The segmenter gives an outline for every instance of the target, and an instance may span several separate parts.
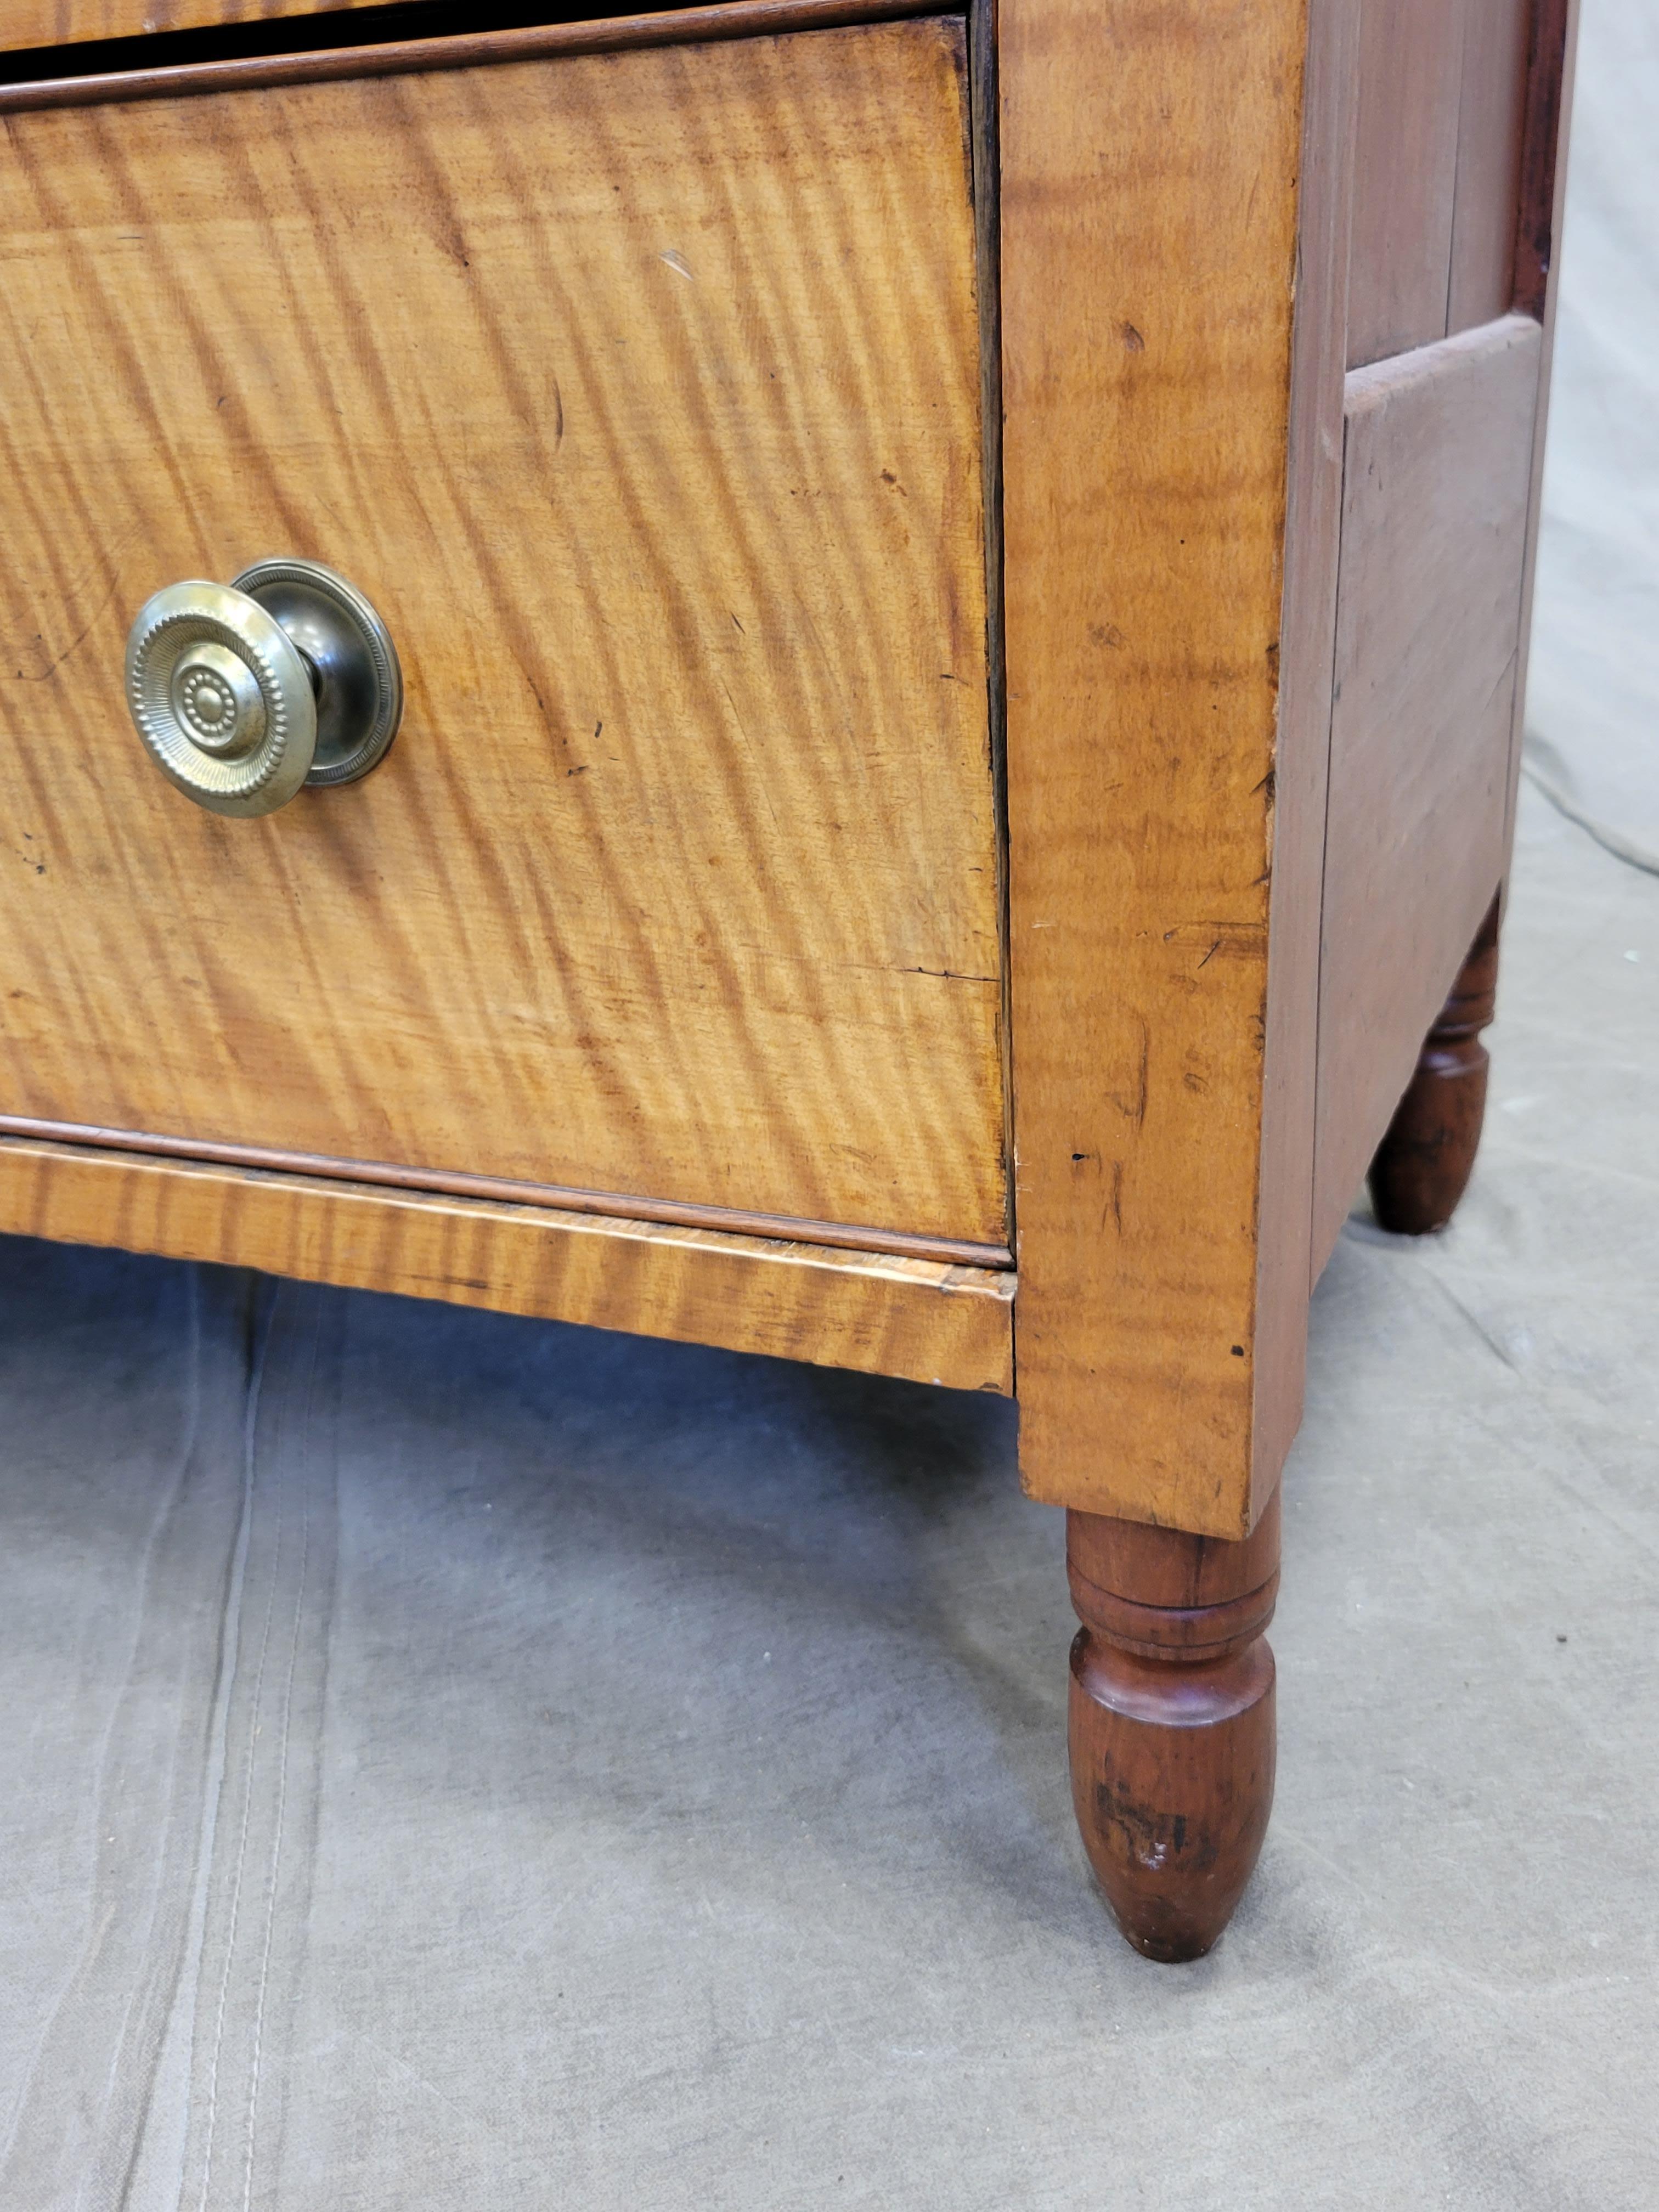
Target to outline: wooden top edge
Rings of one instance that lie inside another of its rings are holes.
[[[937,0],[720,0],[720,4],[545,26],[151,68],[0,86],[0,112],[179,97],[339,79],[434,71],[672,44],[705,42],[957,12]]]
[[[1344,386],[1346,411],[1350,414],[1384,404],[1396,394],[1443,371],[1449,362],[1463,356],[1506,351],[1516,345],[1541,339],[1541,325],[1528,313],[1515,311],[1492,320],[1346,371]]]
[[[46,1168],[107,1170],[242,1182],[338,1199],[405,1206],[436,1212],[506,1218],[568,1233],[598,1235],[737,1254],[752,1259],[878,1275],[930,1285],[945,1293],[979,1296],[1007,1304],[1015,1296],[1018,1278],[1012,1272],[912,1255],[851,1246],[824,1247],[805,1239],[789,1239],[687,1223],[665,1222],[480,1195],[399,1187],[334,1176],[311,1176],[282,1169],[235,1165],[197,1158],[187,1159],[0,1133],[0,1174],[11,1160]]]
[[[323,1156],[0,1115],[0,1146],[21,1140],[150,1158],[156,1162],[295,1175],[311,1181],[337,1182],[420,1195],[448,1196],[497,1204],[757,1237],[769,1242],[878,1253],[946,1266],[1001,1271],[1012,1270],[1013,1255],[1010,1249],[981,1243],[607,1192],[529,1183],[456,1171],[427,1170],[386,1163],[342,1160]]]

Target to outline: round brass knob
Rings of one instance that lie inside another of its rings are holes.
[[[345,580],[314,562],[279,559],[257,562],[227,586],[195,580],[164,587],[143,606],[129,635],[125,665],[128,702],[137,732],[163,775],[197,804],[224,816],[249,817],[274,812],[306,785],[325,786],[356,781],[382,759],[397,731],[402,708],[401,673],[390,635],[372,605]]]

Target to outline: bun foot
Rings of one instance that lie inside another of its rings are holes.
[[[1396,1234],[1421,1235],[1440,1231],[1449,1222],[1470,1179],[1482,1133],[1490,1059],[1479,1035],[1493,1018],[1498,956],[1498,904],[1496,899],[1474,947],[1425,1043],[1417,1069],[1370,1166],[1369,1182],[1376,1218],[1382,1228]]]
[[[1274,1664],[1263,1632],[1272,1615],[1278,1583],[1279,1508],[1276,1496],[1250,1540],[1231,1544],[1079,1513],[1068,1515],[1068,1565],[1074,1606],[1084,1623],[1072,1650],[1070,1748],[1074,1808],[1089,1860],[1123,1935],[1143,1955],[1172,1964],[1204,1955],[1224,1931],[1252,1875],[1269,1821],[1275,1771]]]

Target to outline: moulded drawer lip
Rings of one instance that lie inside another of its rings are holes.
[[[871,1226],[694,1205],[621,1192],[586,1190],[453,1172],[424,1170],[392,1163],[341,1158],[86,1125],[50,1121],[0,1114],[0,1137],[27,1139],[304,1176],[644,1222],[996,1270],[1012,1270],[1015,1256],[1008,1245],[914,1235]]]

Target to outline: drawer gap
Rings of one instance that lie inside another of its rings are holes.
[[[218,1143],[0,1114],[0,1139],[38,1140],[207,1164],[306,1176],[376,1187],[658,1224],[995,1270],[1012,1269],[1014,1254],[1006,1246],[725,1207],[381,1163],[349,1160],[275,1148]]]
[[[333,76],[360,76],[532,59],[545,54],[775,33],[956,12],[931,0],[727,0],[698,8],[644,4],[617,10],[508,0],[485,6],[456,4],[456,0],[388,0],[385,5],[0,52],[0,111],[234,88],[240,84],[307,82]]]

